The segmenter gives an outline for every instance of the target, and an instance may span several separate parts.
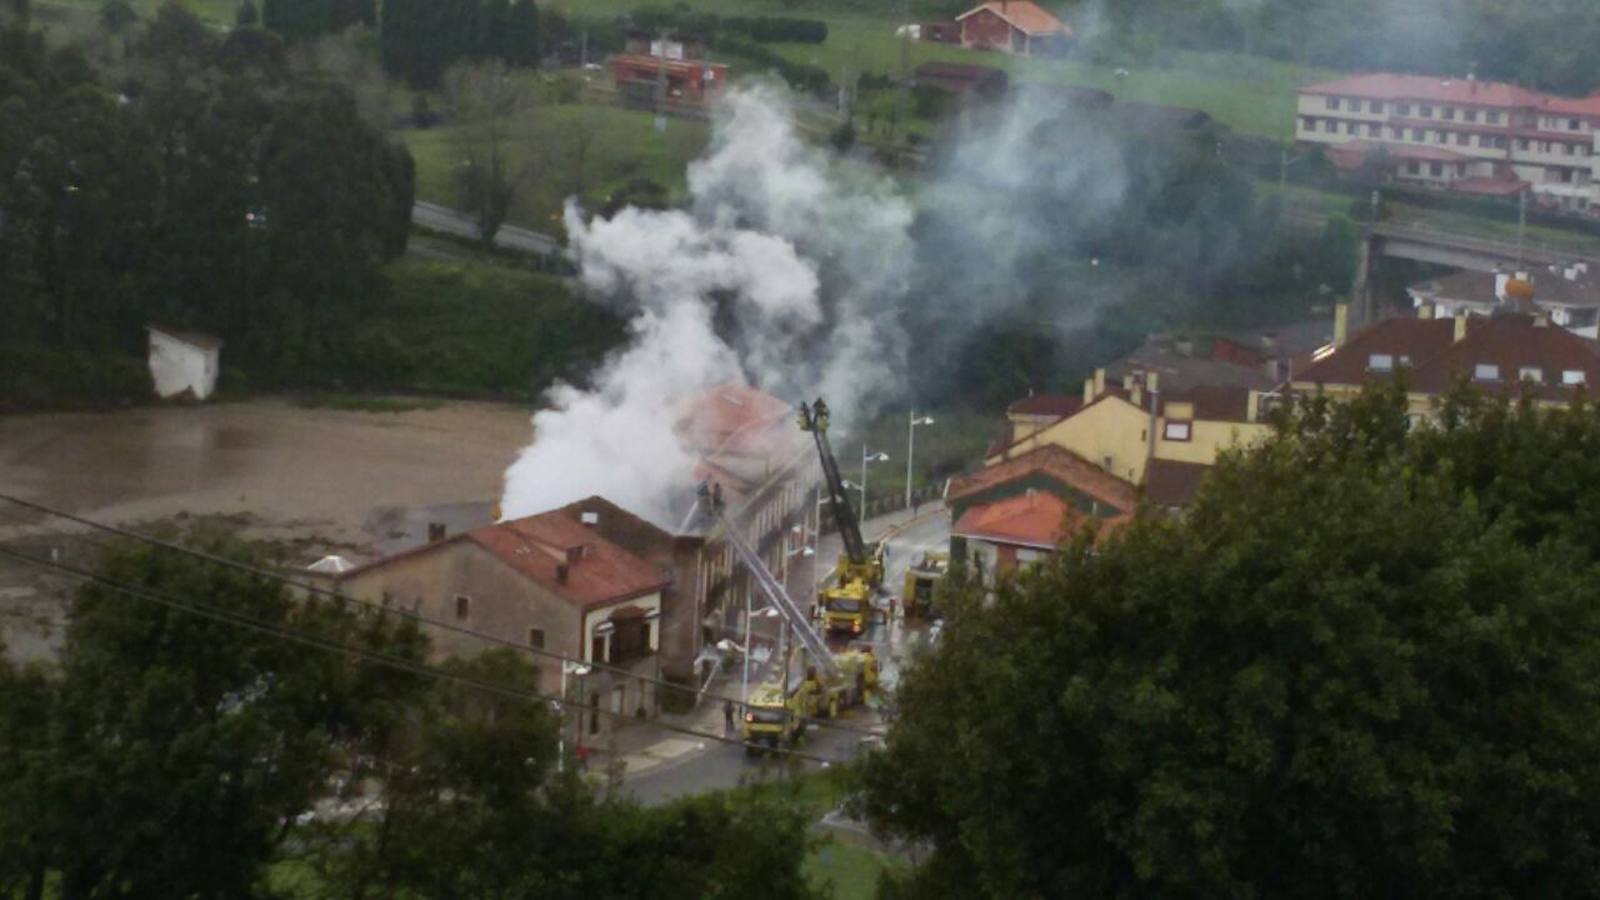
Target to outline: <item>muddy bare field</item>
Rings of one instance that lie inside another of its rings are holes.
[[[500,491],[502,474],[531,436],[529,410],[507,405],[460,403],[400,413],[306,409],[284,399],[205,406],[148,408],[109,413],[0,416],[0,492],[97,520],[169,537],[197,533],[223,533],[261,546],[287,566],[304,565],[331,551],[359,561],[421,541],[429,522],[443,522],[453,531],[485,522]],[[49,656],[59,642],[64,582],[21,563],[0,560],[0,636],[12,656],[25,659]],[[0,542],[26,553],[76,564],[91,559],[101,537],[0,501]]]

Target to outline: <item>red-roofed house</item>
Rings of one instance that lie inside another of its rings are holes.
[[[971,48],[996,50],[1023,55],[1059,52],[1069,45],[1074,36],[1072,30],[1057,18],[1030,0],[990,0],[958,16],[956,20],[961,29],[961,44]]]
[[[591,735],[609,729],[614,720],[657,711],[653,679],[661,677],[659,651],[662,622],[674,616],[674,567],[632,553],[605,537],[600,519],[583,516],[584,507],[597,497],[571,507],[466,531],[359,567],[337,577],[340,590],[364,600],[458,626],[469,633],[427,628],[434,657],[465,656],[508,644],[543,651],[612,668],[591,667],[580,686],[586,711],[579,729]],[[534,654],[529,657],[539,667],[541,691],[571,695],[578,693],[557,659]],[[629,529],[648,524],[611,523],[611,528]]]
[[[973,506],[957,518],[952,529],[952,538],[963,543],[963,556],[974,563],[987,576],[996,577],[1008,575],[1055,552],[1059,545],[1084,527],[1093,528],[1099,536],[1110,534],[1131,519],[1131,512],[1111,517],[1099,517],[1086,513],[1051,493],[1031,489],[1022,494],[990,503]]]
[[[1342,168],[1355,169],[1381,158],[1390,177],[1491,196],[1509,196],[1528,189],[1550,204],[1585,210],[1600,200],[1600,178],[1595,166],[1600,137],[1600,98],[1559,98],[1505,83],[1376,72],[1316,83],[1300,89],[1295,137],[1301,144],[1329,146],[1331,159]]]
[[[1464,381],[1489,394],[1518,397],[1525,391],[1544,404],[1563,405],[1600,379],[1600,343],[1551,324],[1545,315],[1505,314],[1479,317],[1462,313],[1453,318],[1430,318],[1423,306],[1423,317],[1389,319],[1373,324],[1344,340],[1340,329],[1336,330],[1335,341],[1312,365],[1295,377],[1290,387],[1297,393],[1323,393],[1336,398],[1355,395],[1368,383],[1405,377],[1412,419],[1431,416],[1436,399]]]

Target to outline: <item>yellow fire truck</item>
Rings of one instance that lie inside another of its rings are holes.
[[[874,610],[872,602],[882,582],[884,571],[884,548],[880,545],[869,545],[863,540],[858,521],[827,437],[830,410],[821,398],[811,404],[801,403],[799,407],[799,426],[812,434],[816,445],[832,514],[844,551],[818,598],[819,610],[826,632],[860,636],[867,631]]]
[[[781,681],[766,682],[754,689],[748,698],[741,735],[749,755],[757,755],[763,746],[770,748],[793,746],[804,734],[806,720],[836,718],[844,711],[866,702],[878,688],[879,672],[878,662],[870,647],[832,654],[832,672],[808,666],[803,683],[787,696]],[[783,668],[786,673],[790,666],[785,662]]]
[[[947,553],[929,552],[907,570],[902,598],[902,608],[906,618],[930,618],[934,613],[933,603],[938,585],[948,573],[949,557]]]

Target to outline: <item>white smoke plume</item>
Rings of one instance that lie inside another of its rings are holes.
[[[781,88],[763,84],[731,92],[720,108],[707,155],[690,166],[688,210],[623,210],[608,219],[586,220],[569,204],[565,221],[583,285],[590,290],[625,303],[632,314],[630,343],[594,375],[592,389],[558,385],[533,419],[534,440],[508,470],[501,507],[506,518],[533,514],[597,493],[666,527],[674,526],[673,500],[693,485],[694,454],[675,432],[686,401],[715,386],[732,383],[756,387],[788,401],[822,394],[835,407],[835,421],[847,423],[899,391],[906,343],[893,313],[905,295],[911,263],[911,209],[883,181],[808,144],[796,132],[789,97]]]

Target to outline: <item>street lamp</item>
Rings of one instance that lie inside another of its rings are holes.
[[[908,415],[908,444],[906,474],[906,493],[905,504],[907,509],[911,508],[912,502],[912,494],[914,439],[916,427],[935,424],[933,418],[927,416],[917,417],[913,408]]]
[[[740,645],[727,638],[718,641],[716,647],[724,652],[739,652],[743,658],[741,693],[741,704],[747,706],[748,702],[748,688],[751,653],[751,625],[754,616],[772,617],[779,614],[777,609],[771,607],[752,613],[749,608],[749,598],[747,594],[747,610],[746,614],[744,644]]]
[[[882,462],[890,460],[888,454],[883,452],[869,452],[865,444],[863,444],[862,465],[862,475],[860,485],[862,497],[862,509],[861,516],[863,520],[867,517],[866,513],[867,497],[867,467],[869,462]]]
[[[579,678],[578,702],[577,706],[580,711],[575,723],[579,738],[581,739],[582,726],[581,722],[583,705],[582,678],[590,672],[590,666],[569,660],[563,662],[562,671],[564,676],[573,676]],[[565,730],[564,726],[558,726],[558,772],[564,765],[564,736]],[[554,702],[553,706],[558,714],[563,713],[561,702]],[[566,690],[565,677],[563,683],[563,693],[570,695],[570,691]]]

